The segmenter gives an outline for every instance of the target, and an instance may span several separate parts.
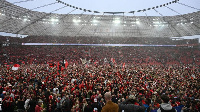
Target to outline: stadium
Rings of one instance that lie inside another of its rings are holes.
[[[34,0],[25,0],[19,1],[0,0],[0,7],[0,75],[1,79],[0,88],[0,111],[5,112],[101,112],[106,103],[104,96],[105,92],[111,92],[112,96],[112,102],[120,105],[125,101],[129,100],[129,96],[134,95],[134,105],[145,106],[145,112],[156,112],[161,107],[163,94],[169,97],[171,106],[178,112],[199,112],[200,102],[200,82],[200,46],[199,42],[200,34],[200,7],[192,6],[181,0],[165,1],[160,4],[154,2],[152,7],[146,7],[136,10],[120,11],[104,11],[92,9],[93,6],[87,5],[87,9],[64,0],[52,0],[52,3],[39,4],[30,8],[26,8],[22,4],[26,3],[30,5]],[[180,10],[174,8],[179,6],[184,7],[189,12],[182,14]],[[37,10],[46,7],[54,7],[52,11],[46,12]],[[165,14],[164,8],[171,11],[172,15]],[[65,10],[64,14],[58,13],[59,10]],[[150,15],[149,11],[153,11],[156,15]],[[120,112],[129,112],[127,111],[119,108]]]

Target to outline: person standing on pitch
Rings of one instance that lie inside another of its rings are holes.
[[[119,107],[118,104],[112,102],[111,99],[112,97],[110,92],[106,92],[104,96],[106,103],[106,105],[102,108],[101,112],[118,112],[119,111]]]

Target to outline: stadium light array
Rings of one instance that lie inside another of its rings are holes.
[[[122,23],[121,22],[121,21],[117,19],[118,20],[114,20],[113,23],[118,24]]]
[[[77,23],[81,22],[81,20],[73,19],[74,24],[75,23]]]
[[[115,18],[113,21],[114,25],[115,23],[116,25],[121,23],[120,18]]]
[[[140,24],[140,20],[139,22],[138,20],[134,23],[139,24]]]
[[[58,22],[60,20],[52,18],[51,21],[54,22]]]
[[[25,18],[24,17],[24,21],[27,21],[29,19]]]
[[[160,24],[160,22],[156,21],[157,22],[152,22],[155,24]]]
[[[0,15],[5,16],[5,14],[4,13],[0,13]]]
[[[96,20],[91,21],[94,23],[95,23],[99,22]]]

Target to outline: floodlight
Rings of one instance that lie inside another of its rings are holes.
[[[73,22],[78,23],[82,21],[80,20],[73,19]]]
[[[117,19],[117,20],[112,21],[116,24],[119,24],[120,22],[121,21]]]
[[[141,22],[137,20],[136,23],[137,24],[139,24]]]
[[[52,18],[51,21],[54,22],[58,22],[58,19],[56,19]]]
[[[155,21],[157,22],[152,22],[155,24],[159,24],[161,22]]]
[[[24,17],[24,21],[27,21],[29,19],[25,18]]]
[[[99,22],[96,20],[91,21],[94,23],[95,23]]]

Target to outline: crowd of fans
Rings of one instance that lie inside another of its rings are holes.
[[[23,111],[32,112],[38,112],[42,111],[51,112],[89,112],[96,111],[100,112],[102,108],[105,104],[104,93],[110,91],[112,95],[112,102],[119,104],[128,99],[130,95],[134,96],[134,104],[137,105],[141,104],[145,106],[147,112],[156,112],[161,103],[161,95],[166,94],[170,99],[171,105],[179,112],[182,110],[185,112],[198,112],[200,105],[200,74],[200,51],[196,48],[170,47],[97,47],[63,46],[7,46],[1,48],[0,53],[1,62],[0,73],[0,101],[3,112]],[[17,67],[17,69],[13,69],[13,67]]]
[[[27,38],[25,38],[22,40],[28,42],[32,42],[39,43],[37,42],[50,43],[72,43],[93,44],[151,44],[168,45],[172,45],[172,44],[176,45],[185,44],[194,44],[198,43],[198,40],[196,39],[181,40],[177,41],[173,40],[169,38],[147,38],[137,37],[139,38],[133,37],[135,38],[129,37],[124,38],[118,37],[113,37],[115,38],[107,37],[63,37],[45,36],[31,36]]]
[[[103,64],[105,60],[106,61],[110,61],[112,57],[116,63],[119,64],[124,64],[122,63],[131,64],[148,64],[152,65],[157,64],[194,64],[199,65],[200,63],[200,54],[199,49],[195,48],[170,47],[95,47],[73,46],[15,46],[17,47],[10,46],[8,47],[4,47],[0,52],[3,55],[0,55],[1,59],[1,63],[10,63],[8,61],[15,63],[17,62],[20,63],[23,61],[23,63],[36,64],[44,64],[50,61],[56,62],[61,61],[63,57],[71,64],[76,63],[81,63],[80,57],[82,59],[90,60],[91,63],[97,62],[101,64]],[[6,62],[6,60],[9,56],[9,60]]]
[[[193,44],[198,44],[198,39],[188,39],[178,40],[170,38],[166,38],[152,37],[148,38],[142,37],[133,37],[135,38],[129,37],[124,37],[126,38],[118,37],[81,37],[70,37],[50,36],[29,36],[24,38],[20,38],[6,37],[0,36],[0,40],[2,41],[6,41],[8,39],[11,41],[9,42],[27,43],[66,43],[71,44],[69,43],[90,44],[142,44],[159,45],[176,45]]]
[[[146,106],[148,112],[153,112],[159,108],[161,101],[160,96],[163,94],[169,95],[170,99],[171,105],[179,110],[178,112],[182,109],[186,112],[199,112],[200,103],[199,98],[200,98],[199,77],[199,66],[185,66],[173,65],[169,66],[155,65],[147,65],[117,66],[110,67],[110,64],[99,65],[89,64],[85,65],[81,64],[68,65],[67,68],[59,69],[57,66],[51,67],[47,64],[22,64],[16,71],[12,70],[13,67],[1,65],[1,82],[0,89],[2,101],[2,107],[4,112],[18,110],[26,110],[29,112],[34,112],[37,106],[38,107],[43,110],[52,112],[55,111],[89,112],[85,110],[89,109],[94,110],[95,107],[100,112],[105,103],[103,97],[105,92],[111,91],[112,95],[112,101],[118,104],[127,99],[129,95],[134,95],[136,99],[135,105],[141,103]]]

